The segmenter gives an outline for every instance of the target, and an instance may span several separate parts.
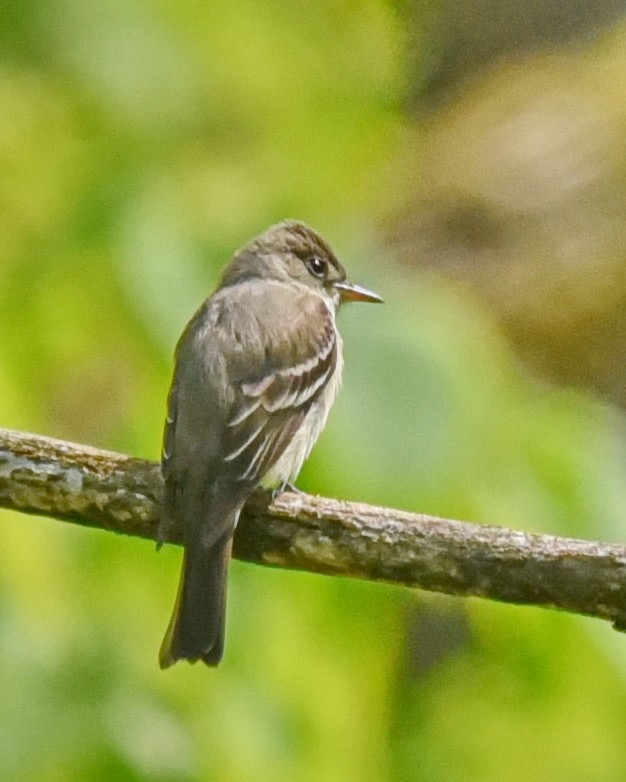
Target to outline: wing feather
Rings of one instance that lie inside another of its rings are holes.
[[[246,283],[229,290],[222,289],[207,301],[190,322],[177,347],[174,379],[170,390],[163,444],[162,470],[165,482],[163,533],[172,521],[179,494],[191,475],[206,475],[207,487],[219,479],[233,482],[242,487],[258,483],[277,461],[294,436],[335,370],[338,362],[338,348],[333,314],[321,297],[276,283],[246,287]],[[273,313],[279,307],[283,317],[277,319]],[[250,307],[251,295],[260,299]],[[203,447],[202,437],[210,439]]]
[[[258,481],[278,459],[302,424],[307,412],[318,397],[337,366],[337,343],[333,317],[321,298],[309,296],[304,309],[293,322],[289,333],[281,335],[282,341],[274,355],[270,349],[262,371],[251,377],[246,377],[240,382],[236,401],[228,425],[228,460],[239,468],[237,478],[246,481]]]
[[[161,456],[161,469],[165,484],[165,488],[163,500],[163,510],[160,516],[159,526],[157,536],[157,549],[161,546],[166,539],[174,523],[174,508],[176,500],[176,485],[170,480],[172,469],[172,461],[175,450],[175,446],[177,399],[178,388],[174,379],[168,394],[166,419],[163,436]]]

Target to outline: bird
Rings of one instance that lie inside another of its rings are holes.
[[[173,614],[160,650],[159,663],[164,670],[181,659],[217,667],[224,654],[227,578],[234,532],[243,506],[257,487],[277,492],[292,485],[322,430],[340,386],[343,365],[342,340],[336,325],[336,311],[344,301],[382,302],[376,293],[349,281],[333,250],[317,232],[300,221],[287,220],[274,225],[237,251],[225,268],[217,289],[205,300],[185,328],[177,344],[164,434],[161,468],[164,481],[163,508],[159,525],[158,546],[168,539],[173,529],[181,529],[184,548],[182,571]]]

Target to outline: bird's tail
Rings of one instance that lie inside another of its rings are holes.
[[[159,664],[162,669],[168,668],[178,660],[185,659],[194,662],[201,659],[209,666],[217,666],[223,656],[226,601],[227,574],[232,548],[232,536],[237,517],[229,525],[221,524],[222,534],[208,545],[186,545],[183,560],[182,571],[174,610],[159,653]]]

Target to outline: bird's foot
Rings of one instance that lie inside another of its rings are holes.
[[[280,486],[272,490],[271,494],[273,502],[278,496],[287,491],[297,494],[304,494],[304,492],[298,488],[292,483],[289,481],[284,481]]]

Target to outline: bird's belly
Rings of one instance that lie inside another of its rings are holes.
[[[313,438],[306,419],[278,460],[262,478],[261,485],[266,489],[273,489],[295,480],[317,437]]]
[[[341,378],[341,359],[337,368],[329,381],[320,397],[311,407],[302,424],[278,460],[263,477],[260,483],[264,489],[273,489],[295,481],[306,459],[326,424],[327,418],[340,386]]]

